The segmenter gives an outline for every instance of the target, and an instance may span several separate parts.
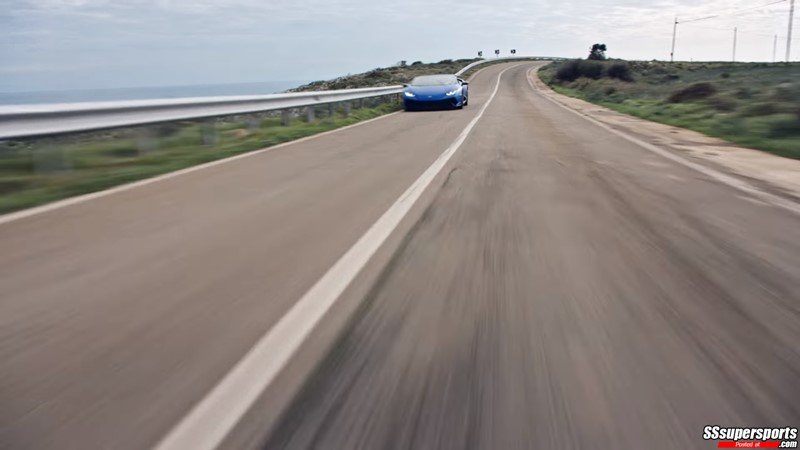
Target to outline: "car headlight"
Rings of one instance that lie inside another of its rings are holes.
[[[404,91],[404,95],[407,97],[415,97],[415,95],[411,92],[406,91],[405,93]]]
[[[456,89],[452,91],[446,93],[447,96],[451,96],[455,95],[458,91],[458,89]]]

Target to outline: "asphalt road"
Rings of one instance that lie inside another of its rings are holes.
[[[800,419],[800,222],[792,213],[762,203],[687,168],[653,154],[566,111],[534,92],[525,77],[530,64],[506,72],[498,95],[454,159],[446,183],[368,299],[368,307],[358,316],[271,436],[267,449],[519,449],[577,449],[712,448],[717,444],[701,440],[703,426],[798,426]]]
[[[476,114],[477,106],[465,110],[393,115],[362,125],[148,185],[0,225],[0,448],[28,449],[148,448],[172,428],[331,265],[345,252],[444,150]],[[487,98],[500,67],[489,67],[472,80],[472,105],[479,105]]]
[[[472,79],[470,106],[462,111],[404,113],[220,165],[0,225],[0,448],[148,448],[166,434],[343,254],[457,137],[483,106],[503,69],[498,93],[446,169],[446,181],[336,345],[268,438],[266,448],[711,448],[701,437],[703,425],[797,425],[800,421],[800,218],[617,137],[558,107],[532,89],[526,77],[534,63],[489,66]]]

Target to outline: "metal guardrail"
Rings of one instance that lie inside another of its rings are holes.
[[[236,115],[314,106],[402,93],[402,85],[382,87],[245,96],[205,97],[170,99],[98,102],[0,106],[0,139],[20,138],[133,126],[174,121]],[[469,64],[455,74],[460,75],[478,65],[504,60],[559,59],[563,58],[521,57],[488,58]]]
[[[403,86],[385,87],[248,96],[206,97],[159,100],[148,100],[32,105],[0,107],[0,139],[18,138],[140,125],[164,122],[225,116],[320,105],[400,93]]]

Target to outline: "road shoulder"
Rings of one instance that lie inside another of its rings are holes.
[[[536,71],[531,71],[529,78],[540,93],[577,112],[615,129],[701,164],[709,166],[726,173],[744,179],[762,189],[795,200],[800,200],[800,161],[781,157],[757,150],[741,147],[723,140],[705,135],[694,131],[650,121],[624,114],[580,99],[567,96],[556,92],[540,79]]]

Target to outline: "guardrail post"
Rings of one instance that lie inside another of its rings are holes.
[[[248,128],[252,131],[257,130],[261,127],[261,122],[260,117],[250,116],[246,120]]]
[[[344,114],[347,118],[351,113],[351,111],[352,105],[351,107],[351,102],[347,101],[349,102],[344,102]]]
[[[290,125],[291,117],[291,111],[287,109],[285,109],[281,111],[281,125],[284,126],[288,126]]]
[[[217,144],[218,140],[218,136],[215,124],[215,122],[211,121],[206,121],[201,125],[202,131],[202,137],[203,145],[210,146]]]
[[[313,105],[311,106],[306,107],[306,118],[308,123],[314,122],[315,118],[315,108]]]
[[[150,127],[142,127],[137,130],[136,135],[136,140],[137,150],[140,156],[147,154],[158,149],[158,141],[155,131]]]
[[[336,103],[329,103],[328,106],[328,119],[332,122],[335,118]]]

